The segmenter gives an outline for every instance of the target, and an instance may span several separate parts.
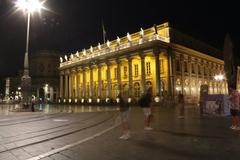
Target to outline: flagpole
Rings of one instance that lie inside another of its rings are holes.
[[[103,42],[105,45],[106,41],[106,30],[105,29],[103,20],[102,19],[102,24],[103,38]]]

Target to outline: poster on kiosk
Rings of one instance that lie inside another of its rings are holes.
[[[202,85],[200,88],[200,114],[203,115],[213,115],[226,116],[230,115],[230,111],[229,104],[228,95],[220,94],[208,94],[208,86],[206,85]]]

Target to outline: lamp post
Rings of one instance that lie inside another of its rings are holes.
[[[27,106],[31,99],[31,78],[29,75],[29,61],[28,57],[29,45],[29,38],[30,24],[31,14],[32,14],[37,11],[41,12],[40,11],[43,7],[44,9],[43,4],[46,2],[44,1],[40,2],[37,0],[17,0],[15,3],[16,7],[19,9],[23,10],[23,12],[27,13],[27,26],[26,45],[26,51],[24,57],[24,70],[23,75],[21,78],[21,84],[23,100],[24,105],[25,103]]]

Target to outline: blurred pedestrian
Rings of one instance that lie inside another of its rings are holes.
[[[123,135],[119,138],[125,140],[126,140],[130,138],[130,133],[129,116],[129,111],[128,94],[128,90],[124,89],[126,90],[120,92],[118,96],[119,100],[120,112],[121,121],[122,125]]]
[[[140,106],[143,110],[144,115],[145,119],[145,123],[144,130],[151,130],[153,129],[150,124],[151,124],[151,123],[153,120],[153,114],[152,99],[152,89],[153,88],[149,87],[146,93],[147,94],[142,95],[142,96],[139,101],[139,104]]]
[[[35,101],[35,97],[32,97],[31,102],[31,111],[34,112],[35,112],[35,107],[34,109]]]
[[[184,105],[184,95],[180,92],[179,91],[178,98],[178,102],[179,114],[178,118],[183,119],[184,117],[184,109],[185,111],[184,107],[185,103]]]
[[[239,103],[239,97],[240,97],[238,92],[234,89],[232,88],[231,87],[229,91],[230,95],[229,99],[230,101],[230,110],[232,117],[232,124],[230,128],[234,130],[240,130],[240,125],[239,114],[239,110],[240,106],[239,105],[240,101]]]

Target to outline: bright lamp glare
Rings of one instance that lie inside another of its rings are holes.
[[[215,75],[214,78],[215,80],[222,81],[224,78],[224,76],[220,74],[219,75]]]
[[[36,11],[39,11],[39,13],[41,9],[44,8],[43,5],[45,1],[40,2],[39,0],[17,0],[15,4],[17,5],[15,6],[23,10],[24,11],[26,11],[32,13]]]

